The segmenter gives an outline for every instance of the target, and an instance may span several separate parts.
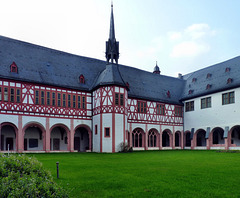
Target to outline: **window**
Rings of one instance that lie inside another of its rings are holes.
[[[2,88],[0,86],[0,101],[2,101]]]
[[[63,94],[63,98],[62,101],[63,99],[62,106],[65,107],[66,107],[66,94]]]
[[[71,95],[68,95],[68,107],[71,108]]]
[[[146,113],[146,102],[142,102],[138,101],[138,113]]]
[[[120,106],[124,106],[124,95],[122,94],[120,94]]]
[[[16,89],[16,102],[19,103],[21,102],[21,94],[20,89]]]
[[[232,78],[228,78],[227,80],[227,84],[229,84],[233,82],[233,79]]]
[[[95,126],[95,133],[97,136],[97,128],[98,128],[96,124]]]
[[[85,84],[85,79],[83,75],[81,74],[79,78],[80,85],[81,84]]]
[[[105,137],[110,137],[110,128],[105,128]]]
[[[86,108],[85,101],[85,96],[82,96],[82,109],[85,109]]]
[[[207,90],[211,88],[213,86],[211,84],[207,84],[206,89]]]
[[[192,81],[192,82],[196,82],[197,80],[197,78],[193,78]]]
[[[58,93],[57,96],[58,97],[57,100],[57,106],[60,107],[61,105],[61,93]]]
[[[175,107],[175,116],[180,117],[182,117],[182,107]]]
[[[46,92],[47,94],[47,105],[50,105],[50,92]]]
[[[56,101],[55,103],[56,99],[56,93],[54,91],[52,94],[52,105],[55,106],[56,105]]]
[[[10,91],[10,102],[14,102],[14,88],[11,88]]]
[[[77,96],[73,95],[73,108],[76,108],[76,97]]]
[[[41,105],[42,105],[46,104],[44,102],[45,98],[44,95],[45,95],[44,91],[41,91]]]
[[[165,115],[165,105],[161,104],[157,104],[157,114],[160,115]]]
[[[230,92],[228,93],[222,94],[222,105],[229,104],[231,104],[235,102],[234,96],[234,92]]]
[[[170,98],[171,98],[171,95],[169,89],[167,92],[167,97]]]
[[[201,99],[201,109],[208,108],[212,107],[211,106],[211,97],[209,97]]]
[[[18,69],[16,63],[14,61],[10,66],[10,71],[13,73],[18,73]]]
[[[119,93],[115,93],[115,105],[119,105]]]
[[[230,72],[230,68],[228,67],[226,67],[225,72]]]
[[[193,91],[195,90],[189,90],[189,93],[187,94],[193,94]]]
[[[78,96],[78,107],[80,110],[81,106],[81,96]]]
[[[35,92],[35,104],[39,105],[37,104],[39,104],[39,91],[37,89]]]
[[[186,102],[185,110],[186,112],[190,111],[194,111],[194,101],[189,101],[191,102]]]
[[[210,78],[211,78],[212,74],[210,73],[208,73],[206,77],[207,79]]]

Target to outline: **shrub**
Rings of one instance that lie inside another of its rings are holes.
[[[120,152],[126,152],[124,153],[128,152],[132,152],[133,151],[132,147],[129,147],[127,143],[123,142],[120,144]]]
[[[0,155],[0,197],[29,197],[33,198],[38,197],[43,197],[50,198],[61,197],[63,198],[68,197],[67,193],[53,181],[51,174],[43,168],[41,163],[37,159],[28,157],[24,155],[12,155],[8,156],[4,155]]]

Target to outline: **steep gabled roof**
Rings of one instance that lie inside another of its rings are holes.
[[[239,79],[240,72],[240,56],[234,58],[205,68],[186,75],[182,77],[186,80],[186,84],[183,90],[183,94],[182,95],[181,100],[185,100],[210,94],[221,91],[228,90],[233,88],[240,87],[240,77]],[[192,89],[191,93],[188,91]],[[230,79],[232,80],[227,80]]]

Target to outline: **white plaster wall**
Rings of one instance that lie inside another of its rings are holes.
[[[70,129],[70,119],[66,119],[56,118],[50,118],[49,121],[49,127],[50,129],[53,125],[58,124],[62,124],[68,127],[69,131]]]
[[[13,115],[1,114],[0,117],[0,123],[9,122],[13,124],[17,127],[18,127],[18,115]]]
[[[22,125],[23,127],[28,124],[33,122],[38,123],[40,123],[45,129],[46,123],[46,118],[42,117],[30,116],[23,116],[22,119]]]
[[[96,152],[100,152],[100,114],[93,116],[93,127],[92,134],[93,140],[92,138],[93,142],[93,151]],[[95,133],[95,126],[96,124],[98,129],[97,136]]]
[[[102,117],[102,132],[103,130],[102,137],[102,151],[105,152],[112,152],[112,114],[106,113],[108,114],[103,114]],[[104,137],[105,129],[106,127],[110,128],[110,137],[106,138]]]
[[[211,130],[216,127],[220,127],[224,129],[228,125],[230,130],[232,126],[239,125],[240,125],[239,115],[240,113],[240,88],[230,90],[226,91],[204,96],[205,97],[200,97],[193,99],[194,101],[194,111],[185,112],[185,108],[184,111],[184,131],[189,130],[192,128],[194,128],[196,132],[196,130],[201,128],[205,130],[206,130],[207,126],[211,128]],[[222,105],[222,94],[225,93],[230,92],[232,91],[236,92],[235,93],[235,103],[232,104]],[[213,107],[209,108],[201,109],[201,98],[211,97],[211,106]],[[183,103],[190,101],[192,101],[193,100],[188,100]]]
[[[142,128],[145,133],[145,127],[146,125],[145,124],[137,123],[132,123],[132,130],[134,130],[136,128]]]
[[[93,121],[89,120],[86,120],[74,119],[74,128],[78,126],[79,125],[87,125],[91,130],[92,132],[92,127],[91,122]]]
[[[173,133],[173,126],[166,125],[162,125],[162,132],[167,129],[168,129],[172,132],[170,133]]]
[[[124,125],[123,119],[124,115],[122,114],[115,114],[115,152],[116,152],[120,151],[121,147],[120,146],[124,141],[124,134],[125,130],[123,125]]]
[[[40,137],[39,130],[37,128],[33,127],[29,128],[28,128],[25,133],[24,138],[25,139],[27,139],[27,150],[31,151],[42,150],[43,150],[43,136],[41,140],[40,141]],[[29,139],[38,139],[38,147],[33,148],[29,148]]]

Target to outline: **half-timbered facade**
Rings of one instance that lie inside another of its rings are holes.
[[[115,37],[113,10],[111,10],[110,32],[108,41],[106,43],[106,61],[83,57],[47,48],[0,36],[0,152],[84,152],[88,151],[99,152],[117,152],[121,150],[122,146],[127,145],[135,150],[189,149],[240,149],[240,123],[238,118],[240,105],[240,81],[238,76],[240,72],[240,57],[222,63],[176,78],[162,75],[158,66],[154,67],[153,73],[118,64],[119,54],[119,44]]]

